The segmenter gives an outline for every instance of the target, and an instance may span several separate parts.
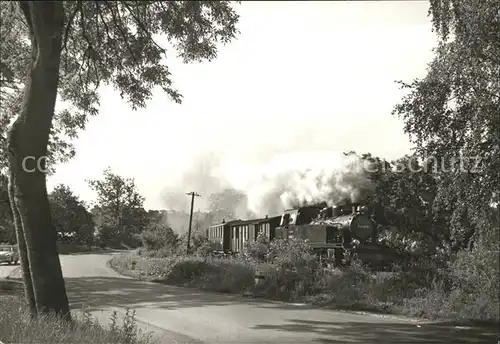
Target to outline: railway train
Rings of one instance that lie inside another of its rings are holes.
[[[394,253],[390,248],[378,243],[377,225],[367,212],[367,208],[358,203],[350,203],[344,205],[329,207],[324,204],[285,210],[283,215],[249,220],[236,220],[214,225],[207,229],[206,234],[215,247],[216,251],[226,254],[239,254],[247,244],[255,241],[261,232],[269,241],[277,238],[286,239],[298,238],[305,240],[322,261],[330,262],[337,266],[346,264],[354,252],[363,262],[382,264],[386,264],[387,260],[394,260]]]

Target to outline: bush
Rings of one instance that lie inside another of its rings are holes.
[[[178,241],[178,237],[171,228],[164,226],[152,226],[140,234],[142,245],[146,250],[151,251],[161,251],[166,252],[170,251],[172,254],[177,249]]]
[[[196,255],[204,257],[209,256],[214,250],[214,246],[209,240],[204,233],[198,232],[193,232],[190,239],[190,253],[194,253]],[[187,255],[187,232],[180,237],[179,244],[177,251],[178,255]]]
[[[471,251],[462,251],[457,254],[456,259],[451,263],[450,270],[452,282],[452,289],[449,295],[449,303],[452,305],[453,311],[460,319],[496,320],[500,320],[499,309],[499,266],[498,257],[499,251],[490,249],[482,249],[478,247]]]
[[[319,262],[309,246],[305,241],[298,239],[292,239],[288,240],[278,239],[270,242],[262,236],[259,236],[256,241],[245,248],[244,254],[245,258],[250,264],[262,269],[262,266],[266,266],[266,275],[264,283],[255,290],[269,297],[284,300],[296,300],[314,292],[317,282],[319,267]]]
[[[243,251],[244,256],[253,261],[257,263],[263,263],[268,262],[270,250],[270,242],[266,236],[262,233],[260,233],[254,242],[251,242],[246,245]]]
[[[200,257],[186,257],[177,261],[172,267],[167,276],[166,281],[177,284],[183,284],[197,287],[213,291],[231,293],[240,293],[252,287],[254,282],[254,274],[253,270],[241,262],[234,260],[229,260],[214,258],[205,259]]]
[[[498,250],[474,248],[473,250],[460,250],[446,268],[429,268],[425,273],[418,269],[406,273],[406,289],[408,289],[408,282],[412,285],[413,295],[405,295],[404,306],[405,313],[415,316],[424,316],[432,318],[452,318],[458,320],[478,320],[498,322],[500,320],[499,311]]]

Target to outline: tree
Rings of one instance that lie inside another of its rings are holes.
[[[442,226],[441,218],[435,216],[433,209],[436,192],[436,182],[432,166],[422,165],[417,156],[411,155],[404,156],[394,161],[390,162],[367,153],[360,156],[353,152],[343,154],[357,156],[366,163],[368,175],[375,185],[373,192],[364,200],[368,206],[368,210],[377,224],[381,227],[381,237],[392,245],[403,250],[422,250],[434,252],[436,248],[449,243],[449,234],[446,226]],[[393,229],[387,231],[382,229]]]
[[[253,216],[247,209],[247,200],[246,196],[243,192],[230,188],[226,188],[219,192],[209,195],[209,212],[214,215],[213,221],[220,223],[223,219],[227,220],[234,220],[238,218],[245,218]]]
[[[19,8],[19,4],[15,2],[0,2],[0,36],[2,40],[0,47],[0,102],[2,106],[0,110],[0,171],[5,173],[8,167],[6,144],[7,131],[12,118],[21,111],[21,106],[23,94],[22,89],[26,73],[26,68],[30,60],[30,50],[29,39],[25,40],[21,38],[26,37],[26,23],[22,18],[22,14]],[[55,114],[50,134],[48,157],[48,167],[54,173],[53,165],[71,159],[75,153],[73,145],[63,135],[70,139],[76,137],[77,131],[84,127],[85,122],[77,116],[70,116],[68,112],[64,111]]]
[[[438,213],[450,213],[449,222],[452,230],[451,237],[457,247],[468,247],[473,241],[486,243],[498,242],[498,230],[491,221],[491,205],[500,203],[500,192],[498,184],[500,177],[500,81],[500,35],[498,14],[500,10],[500,2],[493,0],[478,1],[470,0],[458,1],[430,0],[430,9],[434,28],[439,38],[439,43],[425,79],[416,80],[409,84],[401,83],[408,93],[392,112],[403,119],[406,131],[416,146],[416,154],[422,158],[437,161],[436,178],[438,185],[434,210]]]
[[[114,238],[121,240],[126,240],[131,238],[133,234],[136,234],[142,231],[146,225],[146,213],[143,207],[144,197],[139,194],[133,178],[124,178],[111,172],[109,168],[103,172],[104,176],[104,180],[92,180],[88,181],[91,188],[97,192],[98,199],[97,204],[100,210],[100,219],[99,223],[100,227],[107,228],[109,239]]]
[[[154,219],[150,219],[146,229],[140,235],[143,247],[148,250],[158,251],[163,249],[164,250],[168,250],[172,253],[176,251],[179,238],[177,234],[161,219],[158,221]]]
[[[72,191],[67,186],[60,184],[50,193],[49,200],[51,208],[51,212],[53,220],[59,240],[66,243],[70,242],[73,243],[91,245],[94,231],[94,224],[92,220],[91,215],[87,210],[84,205]]]
[[[6,176],[0,173],[0,243],[14,243],[15,239],[14,223],[13,222],[10,204],[8,193],[8,181]]]
[[[235,36],[238,17],[228,2],[203,2],[185,1],[159,2],[96,2],[50,1],[38,2],[18,1],[9,6],[2,4],[2,32],[9,30],[3,21],[5,14],[11,21],[16,41],[8,40],[8,44],[18,44],[12,52],[2,36],[1,79],[9,79],[8,83],[2,82],[2,92],[15,99],[8,119],[2,114],[2,124],[8,124],[14,115],[19,114],[7,133],[7,147],[10,187],[9,191],[23,267],[25,284],[33,287],[35,309],[39,312],[54,311],[70,320],[68,301],[56,246],[56,233],[52,221],[46,189],[45,156],[55,151],[49,146],[51,134],[57,129],[55,118],[59,117],[60,122],[72,123],[75,130],[84,126],[87,116],[97,114],[99,86],[106,83],[114,85],[133,108],[144,107],[147,100],[151,98],[153,88],[159,86],[176,102],[181,102],[181,95],[172,85],[171,75],[164,58],[166,51],[153,39],[157,35],[165,35],[186,62],[214,59],[217,54],[217,42],[227,43]],[[57,94],[70,106],[61,113],[53,115]],[[14,87],[11,91],[3,91],[8,87]],[[38,169],[37,162],[42,162]]]

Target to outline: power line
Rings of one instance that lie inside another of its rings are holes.
[[[192,224],[193,211],[194,203],[194,198],[197,197],[201,197],[201,195],[193,191],[185,194],[191,196],[191,206],[190,211],[189,226],[188,230],[187,247],[187,252],[189,255],[190,247],[190,243]]]

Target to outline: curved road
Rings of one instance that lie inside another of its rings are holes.
[[[141,328],[156,331],[161,343],[305,343],[386,343],[390,344],[439,343],[496,343],[498,339],[498,332],[493,330],[462,327],[397,318],[310,308],[306,306],[263,301],[234,296],[211,293],[135,280],[118,274],[107,266],[107,262],[113,254],[77,254],[73,255],[61,255],[61,262],[72,310],[78,311],[86,307],[101,321],[108,323],[112,311],[116,310],[122,315],[128,307],[134,309]],[[12,266],[0,265],[0,278],[10,274],[12,278],[19,277],[19,270]]]

